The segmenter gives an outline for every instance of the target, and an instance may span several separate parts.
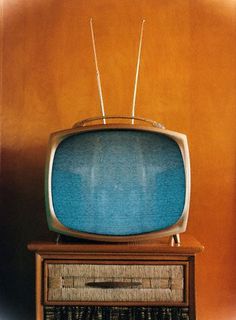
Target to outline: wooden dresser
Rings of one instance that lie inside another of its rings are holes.
[[[177,245],[169,238],[130,243],[97,243],[84,241],[73,243],[34,242],[28,244],[28,249],[35,252],[36,262],[36,320],[45,320],[124,319],[196,320],[195,299],[195,255],[203,250],[203,246],[195,239],[185,233],[181,237],[181,244]]]

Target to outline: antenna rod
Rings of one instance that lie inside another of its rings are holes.
[[[93,22],[91,17],[90,20],[90,24],[92,40],[94,56],[96,70],[96,74],[98,90],[100,99],[100,102],[103,119],[103,124],[106,124],[106,121],[105,116],[106,118],[104,107],[102,91],[100,75],[98,67],[97,57],[95,44],[95,40],[93,28]]]
[[[136,99],[137,89],[137,85],[139,72],[140,60],[141,54],[142,42],[143,36],[143,32],[145,20],[144,18],[142,21],[140,36],[139,44],[138,57],[136,70],[136,74],[134,86],[133,102],[132,105],[132,124],[134,124],[135,110]]]

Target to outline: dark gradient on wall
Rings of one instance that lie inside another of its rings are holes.
[[[2,152],[2,165],[5,169],[2,173],[1,181],[2,185],[1,235],[0,244],[1,253],[0,276],[0,319],[7,320],[31,320],[35,318],[35,307],[34,281],[35,277],[34,264],[34,256],[27,251],[27,244],[33,239],[51,239],[55,238],[54,234],[49,233],[46,223],[44,205],[44,192],[43,188],[44,180],[44,150],[39,148],[28,150],[19,154],[5,149]],[[32,154],[37,156],[37,164],[32,161]]]

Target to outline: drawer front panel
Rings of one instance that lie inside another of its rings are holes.
[[[146,302],[183,303],[185,296],[185,271],[186,265],[182,264],[142,265],[133,265],[115,264],[109,265],[93,264],[59,263],[46,263],[45,268],[46,279],[45,286],[46,302],[71,302],[75,301],[82,302],[90,302],[94,301],[99,302]]]

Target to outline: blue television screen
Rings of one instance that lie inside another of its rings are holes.
[[[50,184],[48,191],[50,199],[49,214],[53,211],[53,216],[68,234],[75,232],[109,236],[131,236],[168,230],[182,219],[187,206],[188,180],[188,175],[185,155],[188,151],[180,141],[172,135],[163,133],[159,131],[120,129],[113,128],[104,130],[92,130],[65,135],[58,142],[51,159],[48,180]]]

